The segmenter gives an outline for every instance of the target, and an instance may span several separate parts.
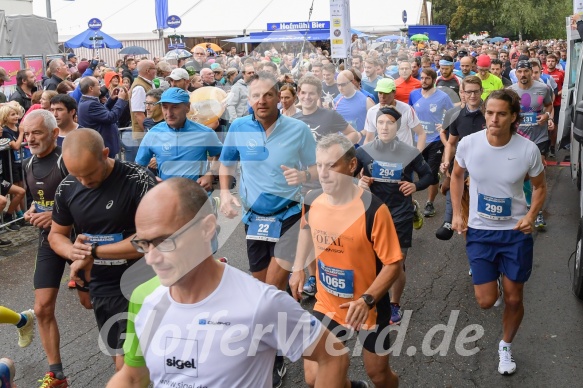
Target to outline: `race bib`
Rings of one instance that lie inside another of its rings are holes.
[[[520,116],[521,118],[520,125],[530,126],[538,124],[537,123],[537,112],[527,112],[525,113],[521,113]]]
[[[478,214],[480,217],[492,220],[507,220],[512,218],[511,210],[512,202],[512,198],[499,198],[493,197],[478,193]]]
[[[275,242],[279,241],[281,234],[281,230],[282,224],[280,220],[275,217],[269,217],[256,215],[251,217],[248,227],[246,239],[256,240],[263,241]]]
[[[53,210],[53,207],[51,206],[42,205],[36,202],[34,204],[36,213],[40,213]]]
[[[352,299],[354,296],[354,270],[347,270],[326,266],[324,264],[321,260],[318,260],[318,272],[321,285],[325,291],[332,295],[343,298]]]
[[[436,128],[435,123],[434,123],[422,121],[420,122],[421,124],[423,129],[426,134],[433,134],[436,132]]]
[[[377,161],[374,161],[372,167],[372,176],[376,182],[397,183],[401,181],[402,173],[403,168],[402,163],[393,163]]]
[[[121,233],[105,234],[94,234],[82,233],[89,238],[89,243],[96,243],[99,245],[105,245],[119,242],[123,240],[123,234]]]

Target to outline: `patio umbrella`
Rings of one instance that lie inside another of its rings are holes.
[[[65,42],[64,46],[68,48],[76,48],[83,47],[91,49],[95,48],[93,38],[97,37],[99,42],[98,46],[104,45],[96,48],[102,48],[104,47],[112,49],[119,49],[123,47],[122,43],[102,31],[96,31],[89,29]]]
[[[176,49],[170,51],[165,54],[164,59],[169,60],[174,60],[183,59],[187,58],[192,57],[192,54],[186,50],[182,49]]]
[[[150,54],[150,52],[144,48],[143,48],[139,46],[129,46],[124,48],[118,53],[121,55],[145,55]]]
[[[429,37],[423,34],[416,34],[412,36],[411,35],[410,40],[415,41],[428,41],[429,39]]]
[[[215,51],[215,52],[222,51],[224,50],[219,46],[216,44],[208,42],[209,43],[201,43],[196,45],[195,47],[200,47],[206,50],[206,45],[210,43],[211,47],[211,49]],[[193,48],[191,51],[192,51],[195,49]]]
[[[504,42],[505,40],[505,38],[501,37],[495,37],[490,40],[491,44],[492,43]]]
[[[385,35],[387,36],[382,36],[376,39],[377,42],[397,42],[401,40],[405,40],[407,38],[399,35]]]

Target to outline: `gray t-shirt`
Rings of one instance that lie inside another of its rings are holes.
[[[548,140],[548,127],[546,123],[542,125],[537,125],[537,116],[543,113],[545,105],[552,104],[553,100],[552,90],[546,84],[535,81],[529,89],[521,89],[518,84],[514,84],[508,88],[517,93],[520,97],[521,108],[520,119],[520,124],[517,133],[526,138],[532,140],[536,145]]]

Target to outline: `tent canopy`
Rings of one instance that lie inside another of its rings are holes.
[[[286,0],[254,0],[250,2],[235,0],[224,0],[219,3],[211,0],[202,0],[180,1],[168,1],[168,14],[177,15],[182,19],[182,24],[175,32],[190,37],[212,37],[248,35],[252,32],[268,31],[267,25],[271,23],[308,21],[312,0],[294,0],[293,4]],[[87,1],[51,0],[53,18],[57,20],[60,41],[65,41],[87,28],[87,22],[92,18],[99,18],[108,32],[119,40],[158,39],[155,6],[157,0],[100,0],[98,7],[87,6]],[[403,25],[401,14],[403,10],[407,11],[409,24],[419,24],[425,0],[367,0],[365,5],[353,0],[351,4],[351,24],[354,29],[379,35],[385,32],[398,31]],[[330,21],[330,1],[319,0],[313,3],[312,21]],[[45,16],[45,0],[33,0],[34,14]],[[166,36],[173,33],[172,28],[164,31]]]
[[[224,40],[226,41],[236,43],[262,43],[275,42],[290,42],[303,41],[305,37],[307,41],[315,41],[330,40],[330,31],[318,31],[283,31],[261,32],[255,32],[250,34],[250,36],[228,39]],[[355,33],[359,36],[363,37],[368,35],[356,30],[351,30],[352,33]]]
[[[68,40],[64,43],[65,47],[70,48],[76,48],[83,47],[91,49],[95,47],[94,42],[96,42],[90,38],[99,37],[103,38],[102,42],[106,48],[118,49],[123,47],[123,44],[117,40],[102,31],[96,31],[89,29],[76,36]]]

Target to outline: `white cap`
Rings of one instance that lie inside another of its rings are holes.
[[[190,78],[188,73],[185,69],[181,68],[175,68],[167,78],[171,78],[176,81],[182,79],[189,80]]]

